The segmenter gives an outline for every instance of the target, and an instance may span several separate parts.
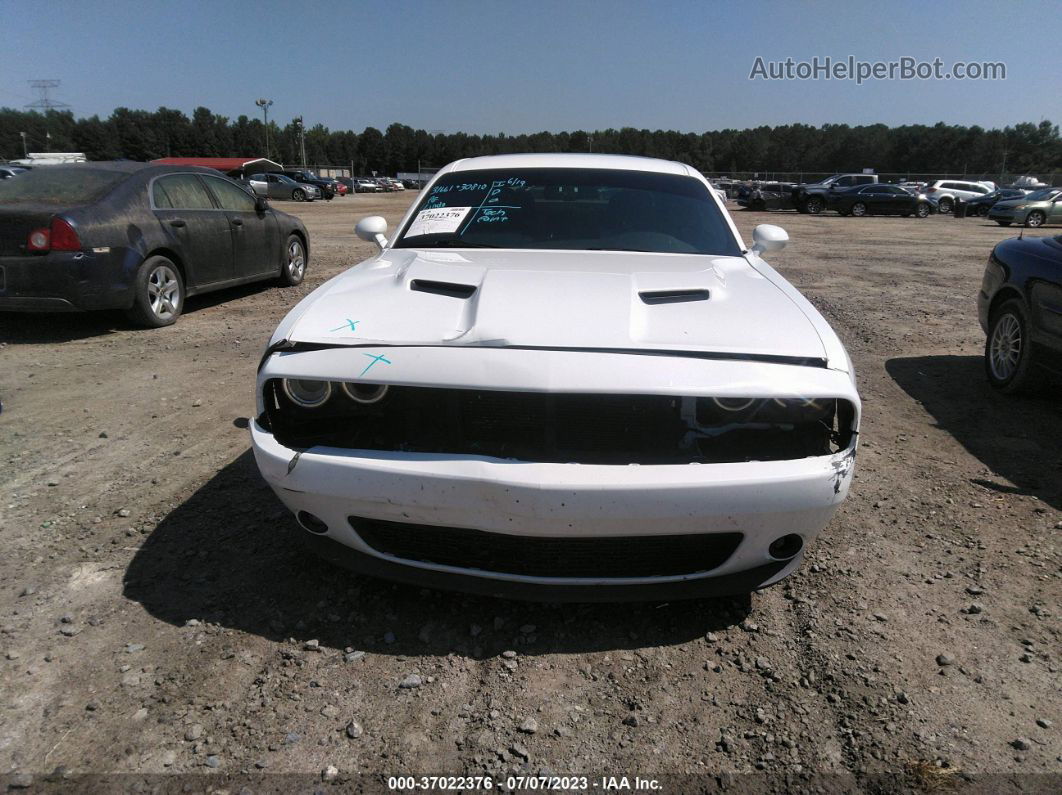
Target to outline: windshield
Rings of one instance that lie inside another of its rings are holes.
[[[126,172],[99,169],[48,167],[39,167],[21,174],[18,178],[0,181],[0,204],[6,205],[19,204],[38,204],[77,205],[91,203],[104,195],[129,176]]]
[[[662,173],[605,169],[540,168],[453,172],[439,179],[419,205],[393,247],[400,248],[448,247],[640,251],[649,252],[728,255],[741,254],[739,244],[705,184],[691,177]]]
[[[1049,200],[1055,196],[1059,191],[1059,188],[1046,188],[1035,191],[1025,196],[1025,199],[1029,201],[1042,201]]]

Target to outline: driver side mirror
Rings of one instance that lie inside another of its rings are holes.
[[[768,224],[762,224],[755,227],[753,231],[753,238],[754,244],[751,251],[759,255],[767,252],[780,250],[785,247],[789,239],[786,231],[779,226]]]
[[[267,199],[262,196],[256,196],[255,201],[255,208],[256,212],[262,213],[269,209],[269,205]]]
[[[386,246],[388,241],[386,237],[387,227],[387,221],[381,216],[368,216],[358,221],[355,228],[355,233],[357,237],[368,242],[375,242],[381,250]]]

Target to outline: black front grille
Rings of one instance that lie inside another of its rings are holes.
[[[402,559],[496,573],[555,578],[612,578],[686,575],[709,571],[723,564],[734,552],[743,536],[739,533],[618,537],[534,537],[502,534],[469,529],[394,522],[351,516],[348,521],[364,542],[377,551]]]
[[[818,413],[777,416],[778,410],[767,406],[753,418],[718,409],[710,400],[657,395],[567,394],[391,386],[383,400],[361,405],[346,397],[337,385],[330,400],[320,408],[306,409],[292,404],[274,378],[266,384],[266,424],[280,443],[297,450],[318,446],[417,453],[476,455],[531,462],[612,465],[642,464],[651,465],[797,459],[830,453],[835,401],[824,401]],[[695,401],[695,411],[688,405],[683,401]]]

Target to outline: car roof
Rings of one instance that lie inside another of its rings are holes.
[[[690,176],[694,173],[689,167],[680,163],[655,158],[608,154],[554,153],[540,153],[538,154],[519,154],[484,156],[459,160],[441,170],[440,173],[492,169],[555,168],[574,168],[646,171]]]

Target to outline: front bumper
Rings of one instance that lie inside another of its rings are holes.
[[[799,555],[781,566],[768,552],[769,545],[782,535],[799,534],[807,546],[825,525],[846,496],[854,468],[854,450],[796,461],[664,466],[602,466],[526,463],[481,457],[376,452],[317,447],[299,453],[281,445],[255,421],[252,426],[252,444],[259,469],[275,493],[293,513],[309,512],[328,525],[324,536],[371,558],[412,569],[410,576],[439,572],[530,585],[563,586],[633,586],[705,580],[770,567],[770,578],[756,584],[759,588],[780,579],[799,565]],[[369,547],[355,531],[350,516],[404,523],[466,528],[527,537],[632,537],[685,534],[742,533],[743,539],[729,559],[711,571],[678,576],[627,578],[551,578],[472,570],[392,557]]]
[[[643,599],[745,592],[777,582],[799,566],[802,555],[779,561],[768,552],[771,543],[787,534],[799,534],[807,547],[845,499],[854,471],[855,445],[832,455],[777,461],[642,466],[535,463],[481,456],[360,450],[323,446],[297,451],[283,445],[256,420],[251,429],[253,452],[265,480],[292,513],[307,512],[321,520],[326,528],[314,543],[327,549],[348,548],[342,555],[354,569],[419,584],[476,590],[555,599],[570,591],[581,599],[614,599],[621,592]],[[767,396],[811,394],[844,398],[858,408],[859,401],[849,375],[823,368],[702,360],[675,361],[668,357],[595,354],[604,367],[587,374],[587,353],[449,348],[403,348],[401,357],[392,354],[389,382],[415,384],[424,379],[443,387],[460,372],[463,385],[491,384],[497,389],[562,382],[569,389],[619,393],[637,383],[643,391],[711,394],[753,392]],[[533,539],[609,538],[740,533],[743,538],[727,559],[710,570],[678,575],[638,577],[541,577],[439,564],[390,556],[364,542],[352,517],[442,528],[461,528]],[[263,364],[258,387],[274,377],[328,377],[351,372],[362,348],[272,354]],[[406,373],[401,366],[407,358],[420,361]]]
[[[105,251],[54,252],[35,256],[0,256],[0,311],[65,311],[124,308],[132,303],[132,284],[140,258],[136,253],[124,248],[110,248]]]

